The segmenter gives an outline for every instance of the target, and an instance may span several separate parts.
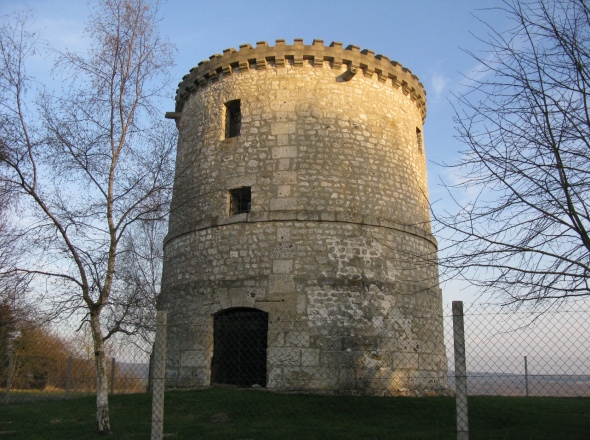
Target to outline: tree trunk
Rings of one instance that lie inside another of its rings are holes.
[[[96,382],[97,404],[97,410],[96,414],[97,420],[97,427],[99,434],[107,435],[111,432],[110,428],[108,398],[108,388],[106,360],[103,337],[100,325],[100,317],[99,313],[91,313],[91,324],[95,353]]]

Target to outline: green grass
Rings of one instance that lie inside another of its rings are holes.
[[[284,395],[252,390],[211,389],[191,392],[167,392],[166,397],[165,431],[170,439],[221,439],[225,440],[302,439],[455,439],[455,401],[451,398],[393,398],[303,395]],[[590,426],[590,399],[574,398],[539,398],[471,397],[469,401],[471,440],[525,439],[529,440],[552,439],[587,439]],[[99,438],[94,432],[94,397],[83,397],[66,401],[36,401],[0,406],[0,440],[25,439],[69,440]],[[146,394],[111,396],[111,425],[114,431],[110,439],[148,439],[150,435],[151,396]],[[229,420],[214,421],[225,417],[218,414],[225,414]]]
[[[36,400],[65,399],[67,396],[66,391],[62,389],[45,389],[43,390],[11,390],[10,395],[10,402],[16,402],[32,400]],[[70,392],[70,398],[78,398],[95,394],[92,392],[82,392],[76,391],[74,392]],[[0,394],[0,402],[4,403],[5,394]]]

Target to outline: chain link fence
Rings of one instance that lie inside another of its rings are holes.
[[[468,382],[468,395],[570,397],[590,397],[590,308],[584,304],[548,312],[519,310],[513,311],[493,305],[472,305],[465,308],[464,313]],[[445,336],[450,372],[454,371],[452,335],[452,315],[447,308],[445,315]],[[449,376],[451,388],[455,386],[452,372]]]
[[[157,336],[151,333],[151,340],[119,336],[109,341],[109,383],[113,431],[128,439],[126,424],[132,423],[134,432],[153,432],[173,438],[400,438],[458,438],[455,403],[456,380],[452,309],[447,305],[443,313],[445,354],[438,353],[436,346],[417,347],[414,339],[393,339],[393,323],[367,322],[345,329],[339,339],[322,330],[328,325],[337,325],[337,320],[325,320],[309,336],[309,324],[295,320],[282,326],[290,330],[279,334],[268,331],[262,315],[245,320],[216,323],[228,330],[225,340],[216,342],[210,337],[215,323],[192,323],[192,327],[169,325],[160,317]],[[498,418],[509,405],[524,406],[530,417],[525,423],[542,426],[547,416],[528,401],[558,409],[564,401],[588,406],[589,400],[568,399],[574,397],[590,397],[590,308],[584,305],[542,313],[524,310],[512,311],[496,306],[473,305],[464,308],[464,325],[470,438],[492,438],[503,435],[521,439],[515,430],[490,433],[493,426],[504,427]],[[0,327],[0,383],[4,391],[0,413],[0,432],[13,432],[13,438],[29,438],[9,421],[28,411],[58,412],[60,402],[85,402],[84,424],[77,438],[85,438],[93,424],[92,401],[95,386],[92,340],[83,328],[34,325],[12,333]],[[29,426],[45,434],[55,427],[49,414],[47,425]],[[204,350],[181,350],[182,343],[193,348],[200,337]],[[576,416],[581,424],[590,425],[588,410]],[[441,317],[420,317],[422,327]],[[150,358],[156,340],[153,363],[150,382]],[[124,419],[116,417],[116,411],[126,410]],[[165,337],[179,331],[180,338]],[[546,397],[566,399],[539,400]]]
[[[0,328],[0,334],[5,336],[1,341],[0,385],[5,391],[3,398],[4,403],[17,403],[29,401],[68,399],[96,394],[96,384],[93,343],[89,330],[85,328],[78,331],[69,326],[41,324],[28,321],[11,327],[10,332]],[[118,335],[107,342],[106,347],[108,362],[108,387],[111,395],[122,394],[145,393],[148,389],[150,357],[152,342],[141,338]]]

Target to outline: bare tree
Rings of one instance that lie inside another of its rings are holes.
[[[163,252],[162,244],[167,230],[167,221],[163,220],[143,220],[134,224],[129,230],[121,245],[121,255],[118,263],[118,273],[116,289],[119,294],[112,300],[112,311],[109,315],[107,325],[113,327],[119,322],[124,323],[126,330],[140,336],[143,346],[151,348],[155,332],[157,299],[160,292],[160,286],[162,274]]]
[[[14,358],[15,343],[19,333],[20,324],[25,321],[31,314],[31,309],[26,302],[26,298],[30,277],[15,270],[15,265],[17,261],[17,253],[16,244],[17,240],[15,228],[12,227],[9,217],[10,207],[14,205],[11,201],[11,197],[5,186],[0,181],[0,386],[5,386],[9,367],[11,365],[10,358]],[[5,157],[3,144],[0,144],[0,161]]]
[[[460,95],[456,113],[459,138],[465,145],[460,162],[454,166],[459,176],[457,186],[474,198],[465,204],[456,192],[452,192],[460,209],[456,212],[435,213],[440,235],[449,239],[441,264],[452,270],[447,276],[462,276],[510,304],[532,303],[545,306],[569,299],[590,295],[590,96],[590,8],[585,0],[564,1],[554,0],[519,1],[507,0],[498,10],[510,19],[512,27],[501,34],[488,25],[487,49],[480,54],[470,53],[480,66],[474,78],[467,78],[467,91]]]
[[[161,39],[157,30],[157,6],[148,0],[105,0],[96,3],[85,32],[92,43],[87,55],[66,51],[57,53],[56,71],[64,87],[60,95],[43,94],[35,99],[39,109],[34,111],[27,95],[31,81],[26,74],[25,65],[36,47],[36,37],[27,29],[27,22],[20,17],[0,29],[0,117],[3,123],[0,129],[0,144],[3,150],[0,176],[9,191],[19,197],[22,258],[16,270],[44,280],[47,299],[52,301],[56,315],[71,315],[84,311],[83,318],[90,326],[93,339],[97,386],[97,430],[104,435],[110,432],[105,341],[117,332],[135,333],[135,326],[127,326],[127,313],[120,313],[121,286],[118,259],[125,250],[121,245],[136,223],[154,221],[166,215],[172,179],[172,155],[175,145],[175,132],[161,119],[161,112],[155,106],[158,95],[165,87],[173,49],[169,43]]]

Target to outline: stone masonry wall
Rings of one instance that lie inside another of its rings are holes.
[[[255,49],[243,45],[244,53],[230,50],[201,65],[180,83],[175,117],[179,131],[175,190],[169,232],[165,244],[165,262],[160,309],[169,310],[169,325],[167,378],[169,387],[209,386],[213,351],[213,315],[240,306],[269,312],[267,389],[399,395],[441,394],[446,390],[446,360],[443,342],[441,294],[438,284],[436,242],[430,231],[425,156],[420,136],[425,115],[424,94],[416,78],[398,64],[352,47],[295,44],[289,47],[278,41],[275,50],[262,43]],[[242,120],[240,136],[224,139],[225,102],[240,99]],[[229,189],[251,186],[252,204],[249,212],[232,216],[229,211]],[[358,67],[351,79],[344,78]]]

